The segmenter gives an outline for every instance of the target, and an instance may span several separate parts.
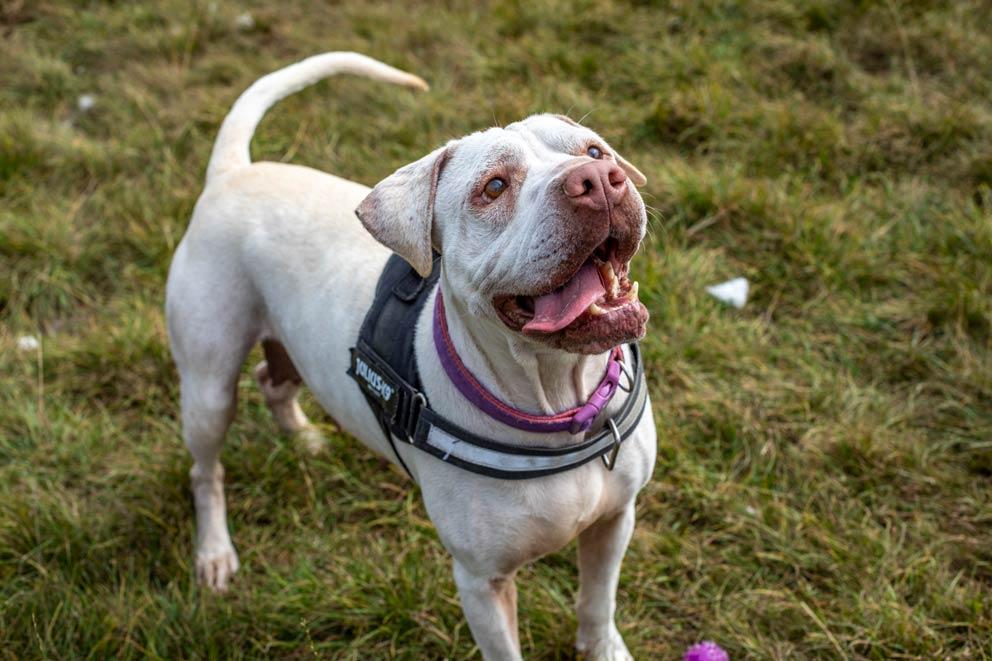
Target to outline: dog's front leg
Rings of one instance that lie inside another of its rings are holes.
[[[616,596],[621,563],[634,528],[634,503],[632,502],[620,513],[598,520],[580,534],[578,542],[578,559],[580,579],[580,590],[578,602],[578,630],[576,646],[577,650],[586,654],[588,659],[603,660],[632,659],[615,624]]]
[[[454,566],[454,576],[463,610],[467,619],[474,639],[485,660],[508,660],[521,659],[517,622],[517,594],[514,575],[480,575],[469,570],[455,559]]]

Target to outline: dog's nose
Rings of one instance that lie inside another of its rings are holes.
[[[620,201],[627,192],[627,177],[623,170],[614,162],[605,160],[596,160],[576,166],[566,174],[563,186],[563,190],[573,205],[598,210],[606,210]]]

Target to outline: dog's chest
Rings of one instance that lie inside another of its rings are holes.
[[[626,470],[618,466],[614,472],[607,471],[598,460],[574,470],[537,480],[505,481],[454,473],[447,478],[462,478],[456,482],[441,480],[424,483],[425,498],[432,518],[446,544],[458,555],[458,547],[471,556],[482,552],[493,565],[509,570],[562,548],[593,523],[605,516],[622,511],[643,484],[645,470],[640,464],[644,458],[636,451],[629,454]]]

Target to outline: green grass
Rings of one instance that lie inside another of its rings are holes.
[[[5,0],[0,12],[0,658],[227,657],[465,658],[476,653],[457,601],[448,562],[413,488],[350,438],[332,434],[330,451],[313,458],[277,431],[246,371],[225,455],[231,526],[244,565],[231,594],[220,598],[197,590],[192,574],[192,509],[186,482],[189,460],[178,434],[176,376],[168,353],[161,310],[167,265],[195,202],[216,128],[237,94],[258,76],[315,52],[356,49],[425,76],[434,88],[423,96],[357,79],[335,79],[292,97],[270,113],[254,139],[254,157],[304,163],[371,184],[451,137],[540,111],[567,112],[598,130],[646,173],[652,229],[635,266],[652,319],[645,346],[659,432],[659,465],[638,503],[639,524],[622,571],[619,626],[638,658],[676,659],[688,643],[711,637],[739,658],[992,658],[992,37],[992,6],[982,0],[636,1],[404,4],[397,2],[73,2]],[[521,642],[530,658],[569,657],[574,635],[574,547],[521,572]],[[740,274],[753,281],[753,299],[739,312],[706,296],[703,287]],[[42,338],[40,352],[18,351],[15,340],[26,333]],[[239,31],[234,18],[251,10],[256,26]],[[81,94],[96,95],[92,111],[76,111]]]

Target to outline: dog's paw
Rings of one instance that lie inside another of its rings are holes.
[[[323,433],[315,426],[311,425],[295,433],[296,435],[296,441],[303,451],[312,456],[316,456],[322,453],[328,446],[327,440]]]
[[[229,547],[218,551],[210,550],[198,551],[196,555],[196,569],[197,579],[200,584],[215,592],[221,593],[226,592],[231,579],[239,567],[238,557],[233,547]]]
[[[577,638],[576,649],[586,661],[634,661],[615,625],[611,624],[607,634],[596,639],[583,635],[581,630]]]

